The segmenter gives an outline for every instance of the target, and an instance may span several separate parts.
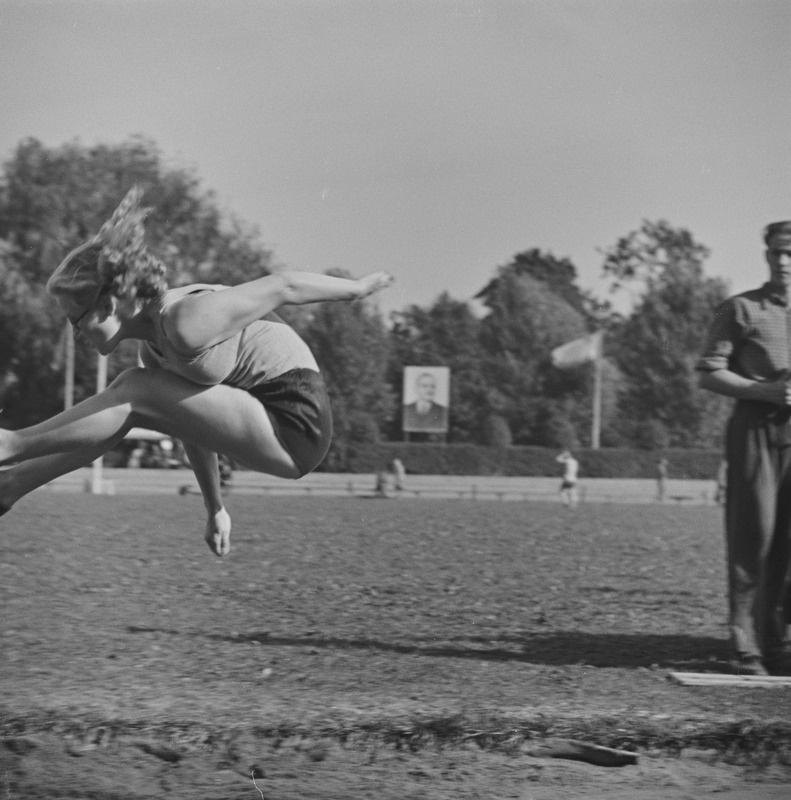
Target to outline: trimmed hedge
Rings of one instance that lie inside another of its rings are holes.
[[[378,472],[388,468],[393,459],[400,458],[408,473],[446,475],[491,475],[536,477],[559,476],[563,468],[555,461],[560,450],[555,448],[513,446],[496,448],[464,444],[387,442],[369,445],[347,445],[343,464],[338,465],[337,471],[360,473]],[[722,452],[714,450],[668,449],[657,451],[617,448],[605,448],[597,450],[582,449],[573,451],[580,462],[580,478],[656,478],[658,459],[663,456],[668,462],[668,477],[672,479],[715,479],[722,456]]]

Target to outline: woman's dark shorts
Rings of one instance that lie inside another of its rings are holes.
[[[298,368],[289,371],[265,383],[247,390],[250,394],[262,403],[271,421],[277,438],[292,458],[300,471],[300,478],[315,469],[323,459],[328,451],[332,435],[332,421],[330,404],[324,380],[320,373],[310,369]]]

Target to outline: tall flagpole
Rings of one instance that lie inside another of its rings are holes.
[[[560,369],[567,369],[594,363],[594,381],[592,403],[591,449],[599,449],[600,445],[602,393],[603,361],[603,341],[604,331],[601,329],[593,333],[566,343],[552,350],[550,356],[553,365]]]
[[[602,372],[603,333],[600,333],[599,340],[597,343],[596,356],[594,363],[594,382],[592,404],[592,419],[591,442],[591,449],[598,450],[600,446],[601,414]]]

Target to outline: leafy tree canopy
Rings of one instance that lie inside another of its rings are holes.
[[[544,396],[550,382],[558,383],[549,362],[551,349],[588,333],[589,324],[583,296],[574,283],[576,272],[568,260],[559,261],[551,255],[532,250],[515,258],[511,264],[498,269],[496,276],[478,294],[489,312],[481,322],[481,340],[486,356],[484,371],[488,384],[496,388],[506,399],[504,415],[512,431],[515,443],[526,444],[546,440],[546,401]],[[567,433],[574,402],[565,407],[555,400],[553,415],[563,417],[552,424]],[[561,380],[567,391],[584,379],[584,375],[577,373]]]
[[[0,181],[0,237],[16,249],[16,266],[28,281],[44,283],[64,254],[96,232],[134,183],[144,187],[144,203],[153,207],[147,223],[150,245],[163,256],[170,270],[169,281],[173,285],[202,280],[236,283],[270,272],[272,254],[258,242],[257,232],[233,218],[223,219],[212,192],[202,192],[199,179],[186,170],[166,168],[155,144],[139,136],[121,144],[88,147],[75,143],[49,149],[35,139],[23,140],[5,166]]]
[[[515,255],[511,263],[498,269],[494,278],[477,293],[476,297],[483,300],[486,305],[490,305],[491,299],[499,293],[502,279],[508,276],[520,278],[526,276],[540,282],[555,295],[561,298],[574,309],[584,314],[586,307],[586,298],[577,285],[577,270],[568,258],[558,259],[550,253],[544,253],[538,249],[534,248]]]
[[[483,374],[484,354],[480,342],[480,323],[467,303],[455,300],[446,292],[440,295],[432,305],[425,309],[415,305],[393,315],[391,366],[387,376],[400,395],[404,366],[448,366],[451,371],[451,407],[449,437],[454,441],[478,441],[482,434],[481,407],[486,405],[487,389]],[[395,418],[390,431],[392,438],[400,438],[400,419]]]
[[[326,381],[332,405],[334,421],[334,440],[328,459],[328,466],[343,468],[350,448],[359,443],[380,441],[383,423],[392,413],[394,403],[391,391],[385,380],[390,344],[387,331],[381,316],[371,300],[362,300],[351,303],[323,303],[303,307],[298,314],[290,317],[314,353]],[[331,274],[348,277],[344,271],[334,269]]]
[[[12,424],[30,423],[62,408],[62,359],[54,358],[66,320],[42,289],[48,277],[68,251],[97,232],[133,184],[144,187],[144,203],[153,207],[146,227],[150,244],[168,266],[171,286],[197,281],[233,284],[269,273],[273,255],[259,243],[256,231],[220,214],[213,193],[201,191],[199,180],[188,171],[166,167],[155,145],[140,136],[118,145],[84,146],[77,142],[50,149],[34,138],[21,141],[0,173],[0,323],[0,376],[5,375],[5,421]],[[75,386],[77,400],[94,392],[93,364],[95,356],[78,347]],[[113,371],[128,366],[133,356],[127,349],[110,363]]]
[[[695,366],[715,309],[728,293],[724,281],[706,277],[703,264],[710,252],[686,230],[673,228],[667,221],[644,222],[639,229],[622,238],[605,256],[604,273],[614,277],[616,289],[634,287],[637,304],[630,316],[611,331],[612,352],[625,379],[620,399],[623,427],[634,440],[650,447],[701,443],[702,429],[711,430],[710,418],[713,413],[720,421],[728,406],[699,389]]]

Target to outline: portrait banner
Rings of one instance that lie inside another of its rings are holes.
[[[441,366],[408,366],[404,368],[403,383],[402,418],[402,428],[404,432],[447,433],[449,417],[450,383],[450,368]]]

